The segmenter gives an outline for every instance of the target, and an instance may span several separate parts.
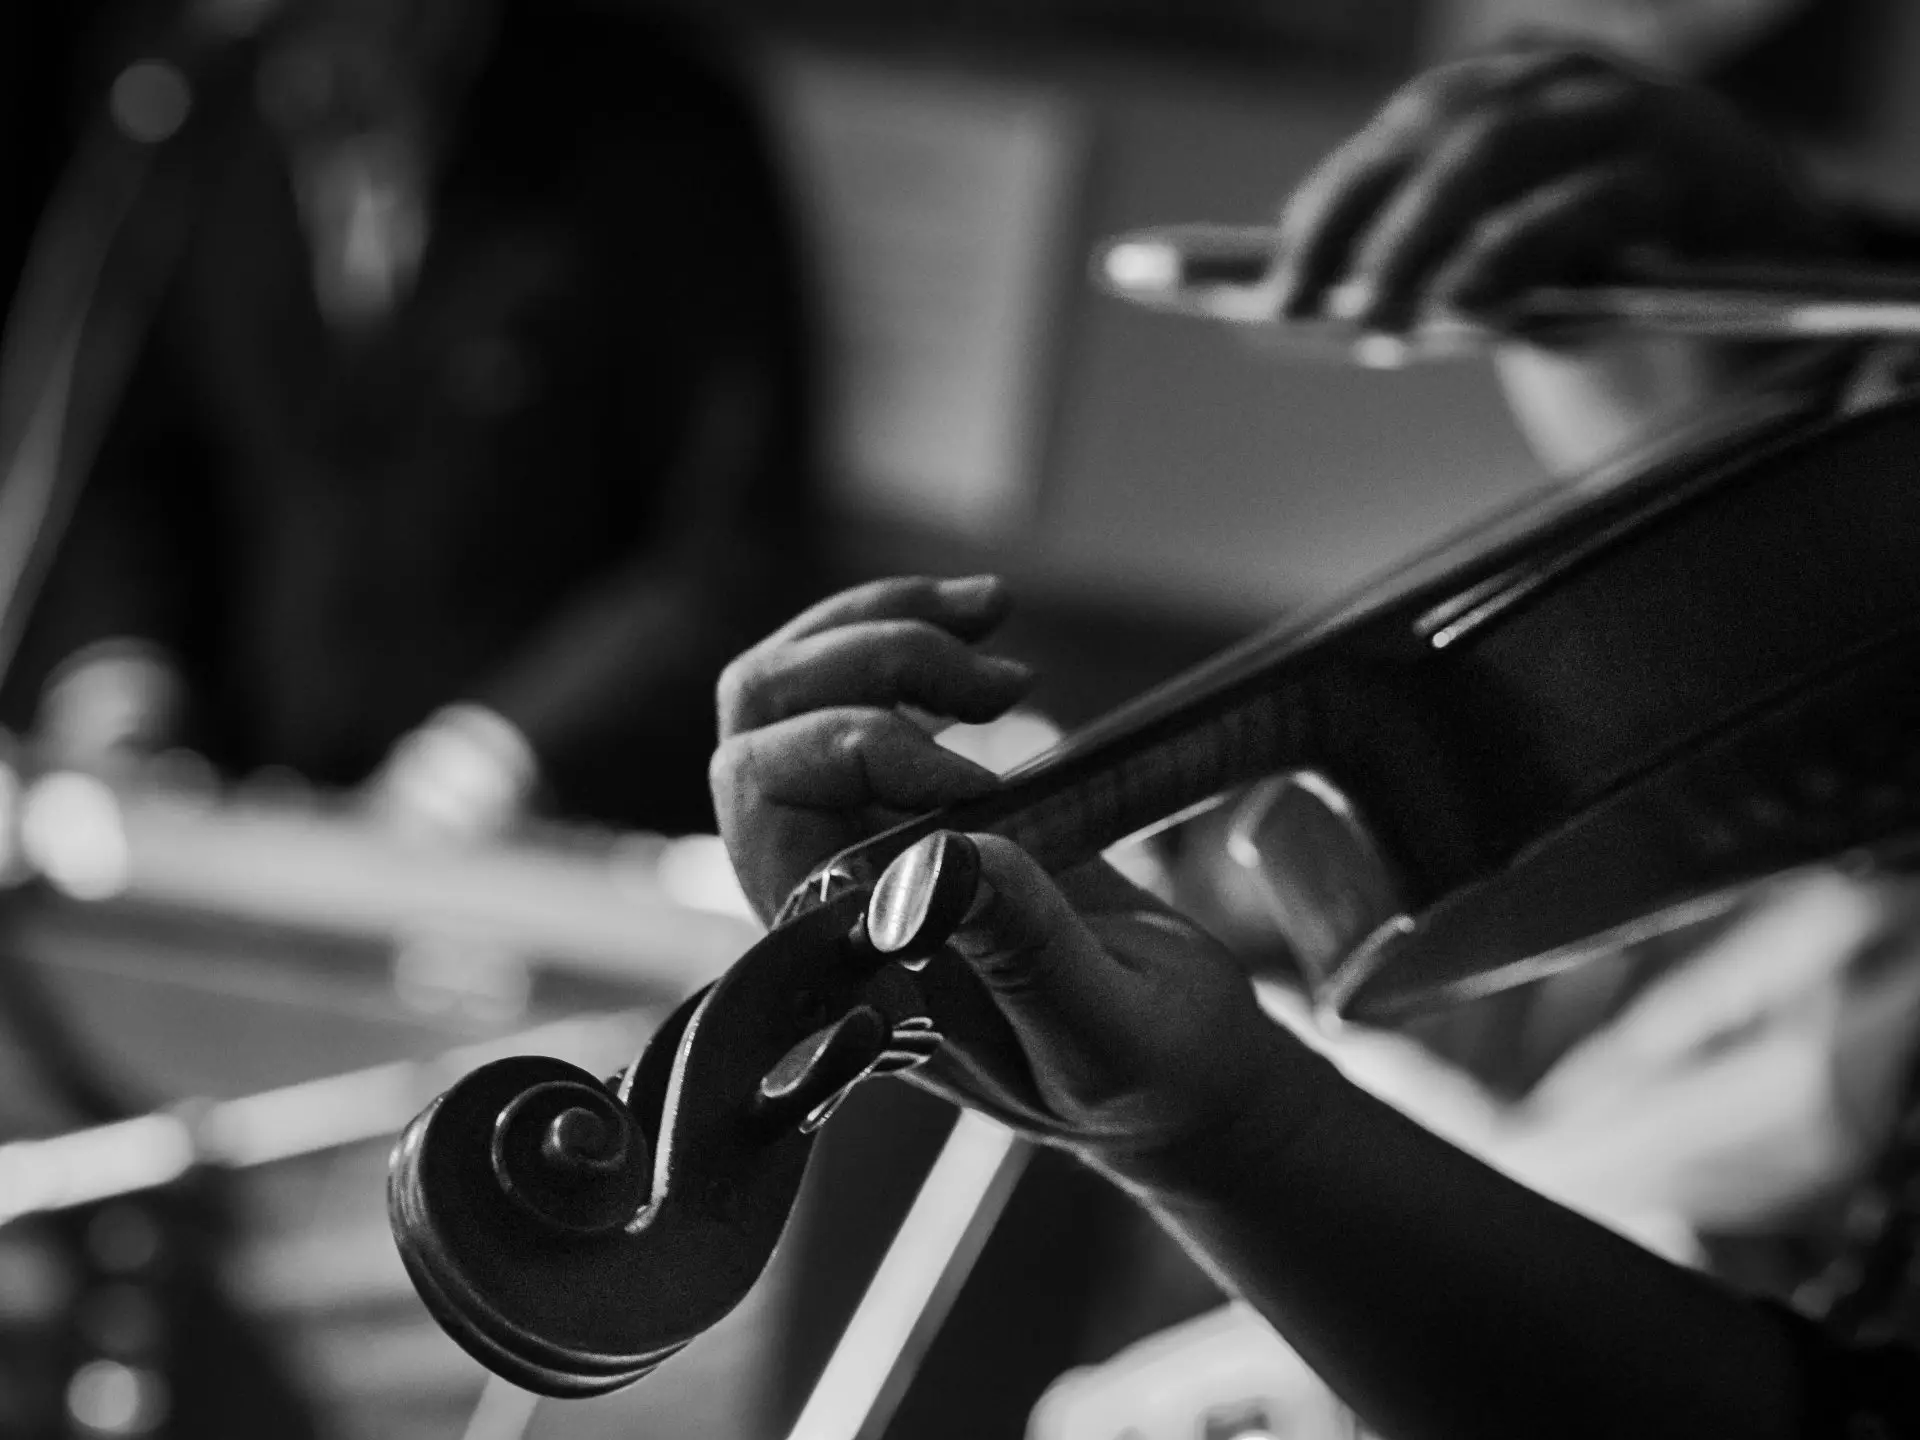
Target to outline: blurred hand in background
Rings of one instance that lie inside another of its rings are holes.
[[[1846,253],[1845,226],[1774,141],[1705,87],[1563,40],[1518,40],[1426,72],[1398,90],[1368,124],[1332,152],[1284,203],[1275,298],[1281,318],[1331,317],[1375,333],[1402,334],[1426,316],[1462,316],[1502,329],[1513,300],[1535,287],[1622,279],[1654,260],[1791,262]],[[1576,470],[1731,391],[1770,350],[1765,347],[1629,335],[1569,345],[1509,330],[1499,367],[1521,427],[1550,469]]]

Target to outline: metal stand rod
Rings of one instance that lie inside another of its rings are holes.
[[[885,1426],[998,1219],[1029,1154],[1030,1146],[998,1122],[969,1111],[962,1112],[793,1428],[787,1440],[875,1440]]]

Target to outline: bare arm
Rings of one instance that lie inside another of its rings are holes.
[[[1352,1407],[1383,1433],[1397,1437],[1500,1435],[1768,1437],[1802,1434],[1800,1382],[1791,1340],[1775,1315],[1600,1228],[1450,1147],[1381,1102],[1341,1082],[1315,1088],[1311,1117],[1293,1124],[1300,1096],[1244,1113],[1232,1128],[1169,1153],[1112,1165],[1120,1179],[1224,1284],[1255,1306]]]
[[[1802,1435],[1811,1368],[1791,1322],[1654,1256],[1482,1165],[1361,1091],[1259,1011],[1246,978],[1219,945],[1110,872],[1094,868],[1058,885],[1007,840],[977,835],[981,884],[942,964],[966,964],[994,998],[998,1033],[954,1034],[916,1079],[953,1099],[1015,1117],[1035,1136],[1074,1151],[1146,1204],[1211,1270],[1258,1309],[1362,1416],[1393,1437]],[[1013,702],[1023,683],[973,648],[998,618],[999,603],[985,586],[894,582],[826,601],[735,662],[721,691],[721,746],[712,769],[723,834],[748,896],[768,914],[798,875],[888,814],[977,795],[996,782],[898,718],[900,704],[977,719]]]

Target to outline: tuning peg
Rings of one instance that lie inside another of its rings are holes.
[[[965,917],[976,895],[980,870],[979,850],[967,836],[953,831],[936,831],[911,846],[892,861],[873,888],[864,920],[865,940],[877,954],[916,970],[941,949]]]
[[[817,1031],[787,1052],[761,1080],[754,1104],[755,1114],[776,1127],[794,1126],[808,1133],[824,1124],[845,1094],[887,1055],[891,1030],[878,1011],[869,1006],[860,1006],[832,1024]]]

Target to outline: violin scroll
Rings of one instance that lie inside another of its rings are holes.
[[[524,1057],[494,1062],[463,1078],[413,1122],[396,1147],[389,1177],[389,1204],[396,1240],[410,1277],[436,1320],[484,1366],[523,1387],[545,1394],[593,1395],[617,1388],[644,1374],[674,1349],[590,1365],[542,1295],[558,1273],[575,1269],[620,1240],[623,1226],[646,1207],[651,1193],[649,1146],[628,1106],[590,1073],[555,1059]]]
[[[606,1088],[570,1078],[543,1081],[524,1091],[501,1111],[492,1130],[491,1167],[495,1184],[538,1223],[560,1231],[597,1235],[614,1228],[644,1205],[650,1189],[649,1147],[631,1115]]]
[[[608,1084],[561,1060],[527,1057],[493,1062],[460,1080],[413,1122],[394,1149],[388,1204],[397,1243],[415,1286],[440,1324],[485,1367],[528,1390],[559,1397],[608,1393],[644,1376],[729,1313],[764,1271],[793,1207],[815,1133],[856,1083],[920,1063],[940,1045],[940,1031],[911,970],[937,952],[971,903],[978,870],[971,844],[943,834],[917,846],[873,888],[855,887],[774,929],[714,985],[684,1003],[655,1034],[634,1066]]]

